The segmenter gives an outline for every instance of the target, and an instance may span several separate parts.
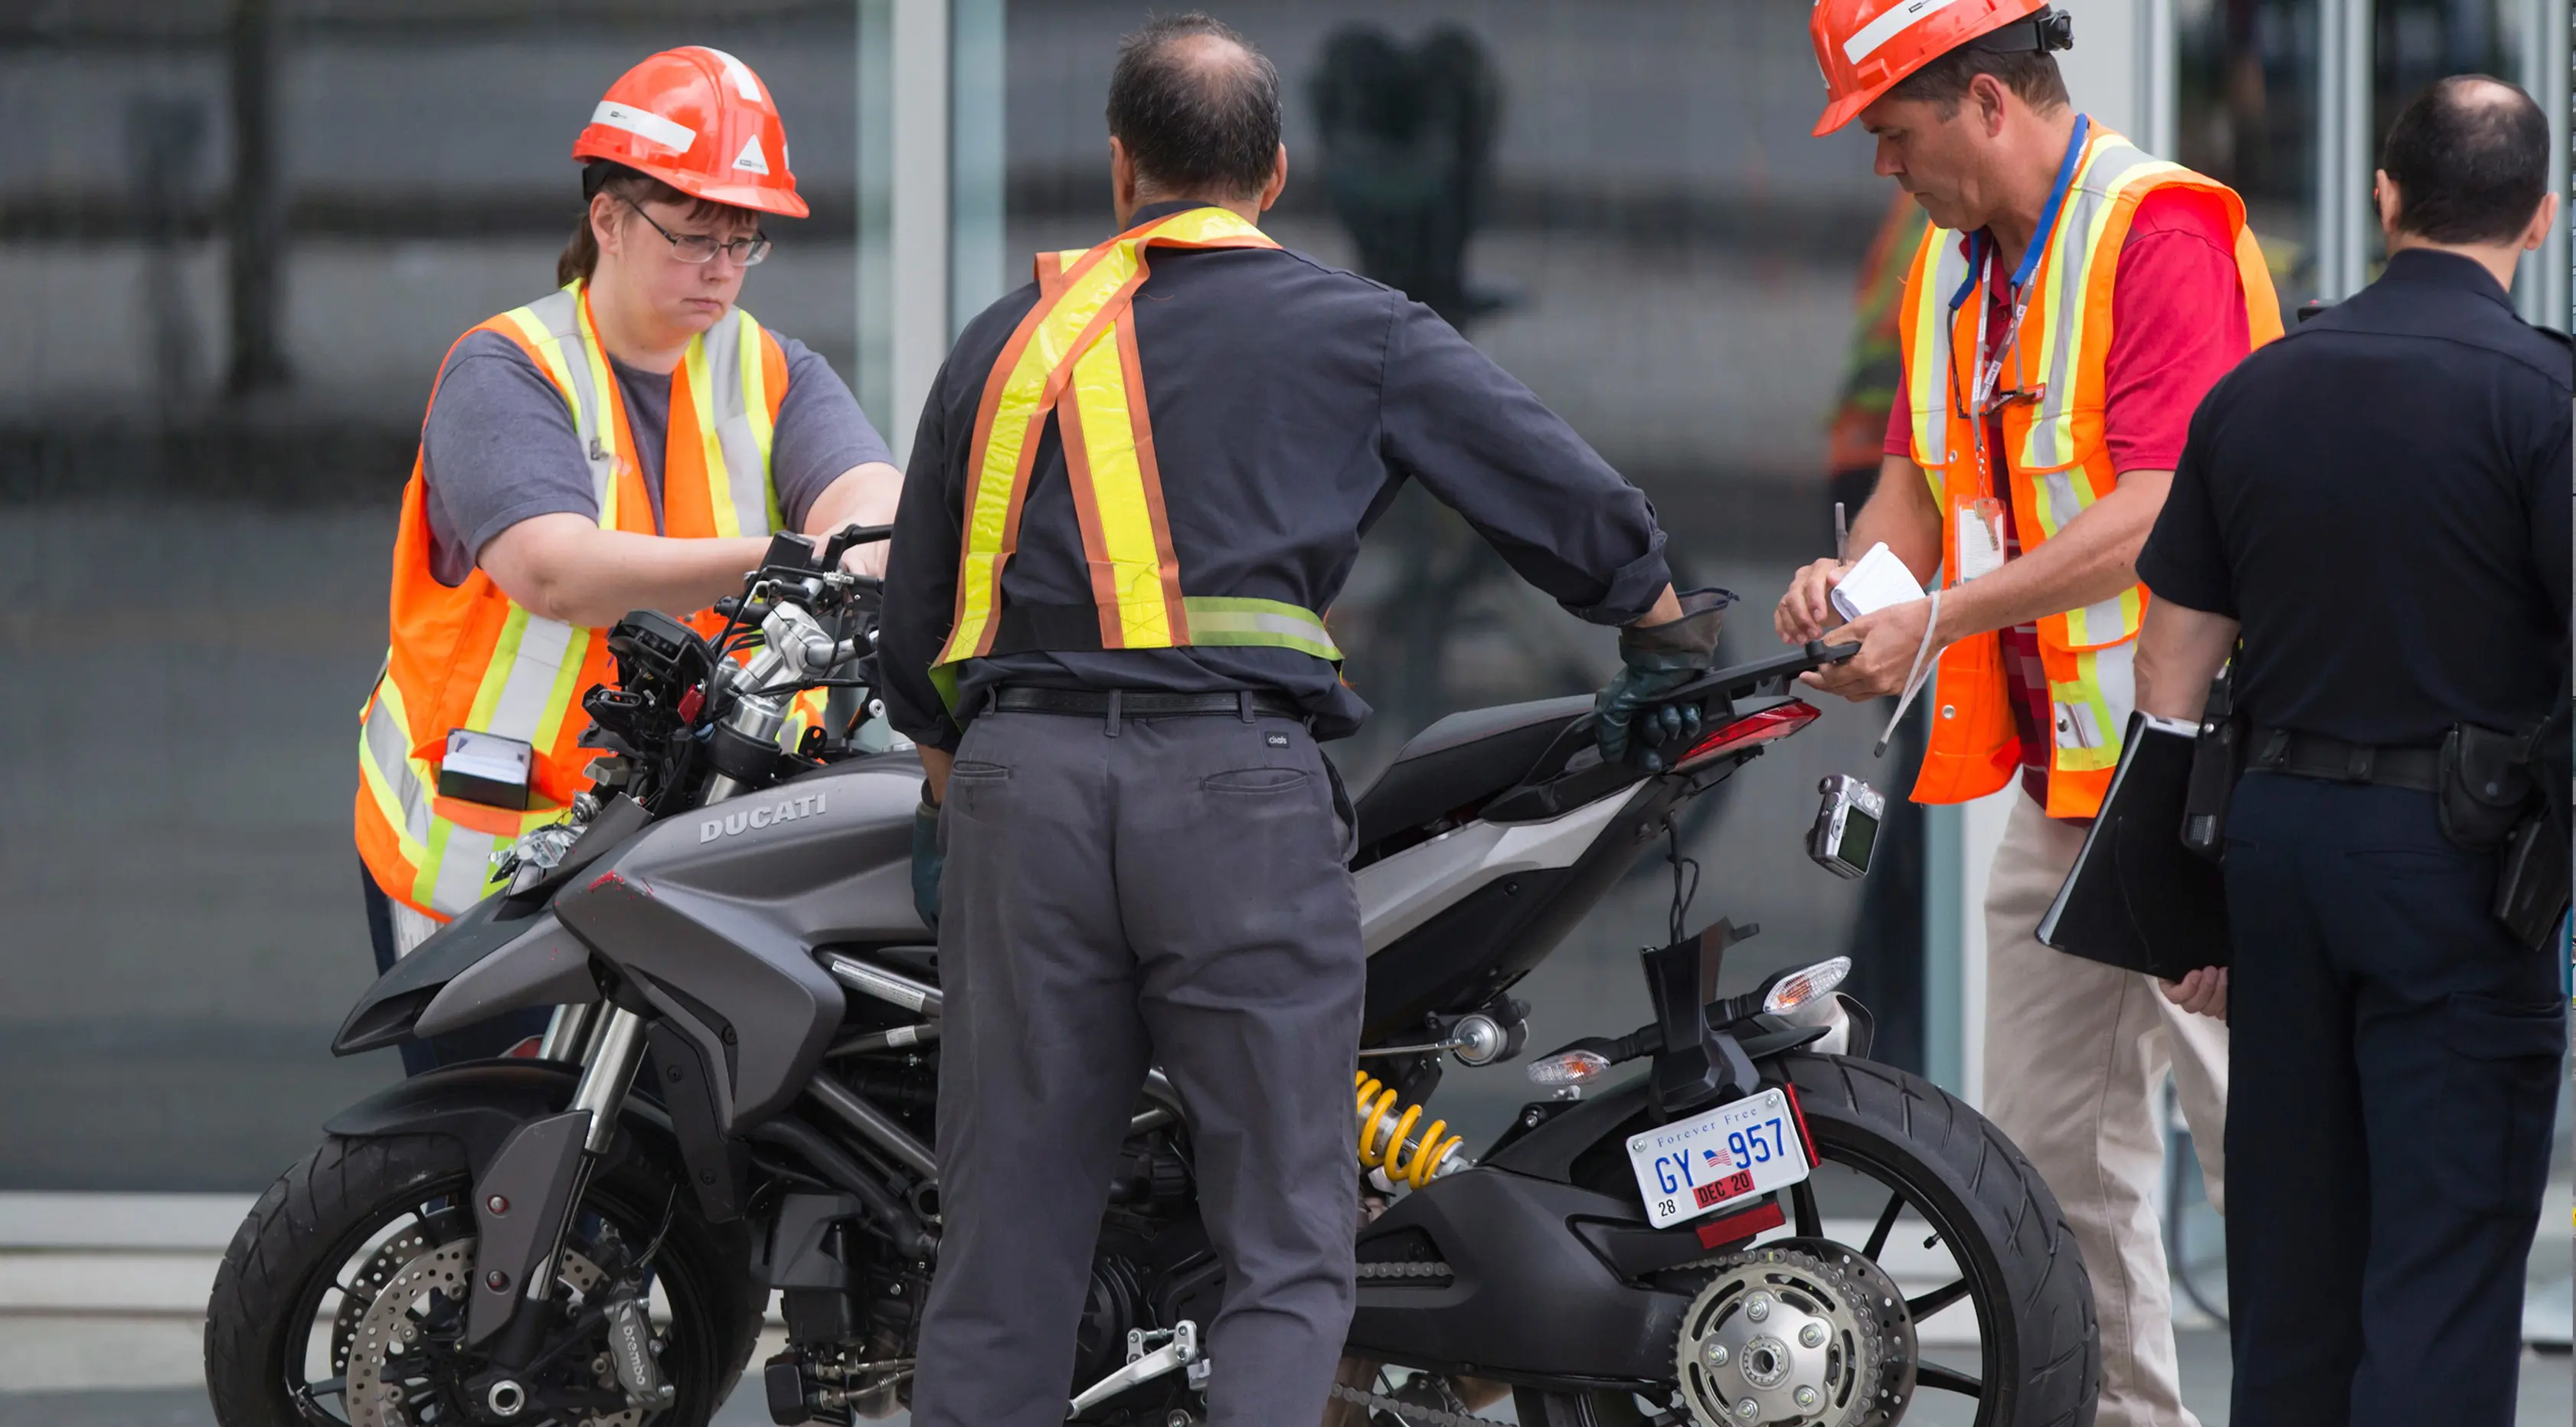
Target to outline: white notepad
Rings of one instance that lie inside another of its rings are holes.
[[[1846,621],[1856,620],[1881,609],[1927,597],[1924,590],[1901,559],[1895,556],[1884,542],[1875,543],[1832,590],[1830,601]]]

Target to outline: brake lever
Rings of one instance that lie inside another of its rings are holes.
[[[844,526],[830,536],[824,548],[821,562],[824,569],[837,569],[845,553],[852,547],[890,539],[893,527],[889,525],[865,526],[852,523]]]

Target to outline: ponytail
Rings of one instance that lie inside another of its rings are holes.
[[[559,287],[567,286],[577,281],[587,282],[593,276],[600,251],[591,224],[587,202],[575,231],[557,260],[556,281]]]

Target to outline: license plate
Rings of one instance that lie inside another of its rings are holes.
[[[1807,1179],[1811,1168],[1793,1107],[1782,1089],[1772,1089],[1631,1138],[1627,1147],[1650,1223],[1660,1229]]]

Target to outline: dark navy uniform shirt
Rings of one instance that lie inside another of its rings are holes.
[[[2432,746],[2457,722],[2513,732],[2540,718],[2557,692],[2566,655],[2571,581],[2571,393],[2576,393],[2576,361],[2566,337],[2523,324],[2492,275],[2468,257],[2413,248],[2394,254],[2381,280],[2251,355],[2216,386],[2198,409],[2165,506],[2137,566],[2153,597],[2241,621],[2237,698],[2255,723],[2376,746]]]
[[[1465,517],[1523,577],[1590,622],[1624,625],[1646,614],[1670,579],[1652,506],[1565,423],[1431,311],[1388,288],[1283,249],[1154,250],[1132,310],[1164,499],[1186,595],[1264,598],[1325,612],[1343,589],[1364,534],[1410,476]],[[1033,282],[994,304],[967,326],[934,384],[913,445],[886,579],[877,682],[893,726],[924,745],[953,749],[960,735],[928,676],[952,626],[968,465],[978,403],[995,360],[1039,294]],[[961,719],[998,683],[1173,691],[1274,690],[1297,700],[1327,739],[1356,730],[1368,710],[1327,661],[1283,648],[1215,646],[1182,649],[1012,654],[968,661],[961,669]],[[1090,605],[1091,590],[1060,440],[1050,417],[1036,455],[1017,548],[1003,576],[1003,603]],[[1138,225],[1193,205],[1172,202],[1139,210]]]

